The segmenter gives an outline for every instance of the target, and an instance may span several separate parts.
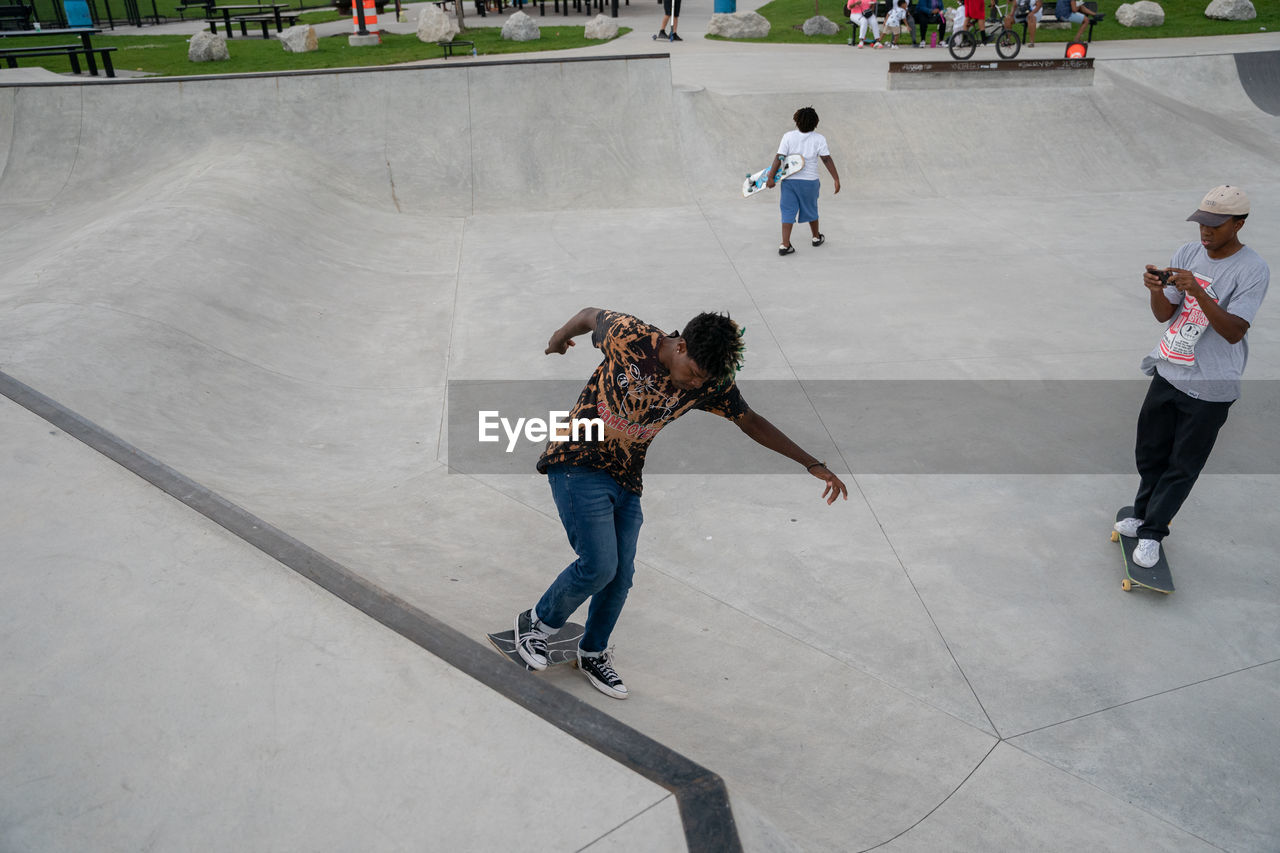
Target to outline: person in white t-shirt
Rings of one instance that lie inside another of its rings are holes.
[[[960,0],[959,5],[950,11],[949,18],[950,28],[944,41],[948,40],[966,28],[967,23],[967,19],[963,0]]]
[[[777,155],[767,177],[767,187],[772,188],[775,184],[775,177],[782,163],[788,155],[799,154],[804,158],[804,167],[781,182],[780,199],[782,241],[778,251],[781,256],[795,252],[790,239],[795,222],[809,222],[812,234],[812,247],[819,247],[826,239],[819,229],[817,202],[820,182],[817,165],[820,160],[825,165],[834,181],[834,195],[840,191],[840,179],[824,136],[815,132],[820,119],[813,107],[803,107],[792,116],[797,128],[784,134],[779,144]]]
[[[1198,223],[1198,239],[1181,247],[1164,270],[1148,264],[1141,280],[1149,292],[1150,312],[1166,328],[1159,342],[1142,361],[1141,370],[1153,378],[1139,413],[1134,454],[1140,482],[1133,504],[1134,515],[1115,523],[1116,532],[1138,539],[1132,562],[1147,569],[1156,565],[1171,522],[1184,503],[1208,459],[1233,402],[1241,396],[1241,381],[1249,355],[1248,335],[1269,286],[1269,265],[1251,248],[1240,242],[1239,233],[1250,213],[1249,196],[1237,186],[1223,185],[1209,191],[1187,221]]]
[[[889,11],[885,18],[884,29],[885,34],[891,36],[890,43],[890,49],[897,49],[897,39],[899,35],[910,32],[905,23],[908,15],[907,0],[897,0],[897,5]]]

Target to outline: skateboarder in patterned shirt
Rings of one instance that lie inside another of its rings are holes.
[[[1139,415],[1135,455],[1141,484],[1134,502],[1134,516],[1116,522],[1115,528],[1122,535],[1139,538],[1132,560],[1147,569],[1159,562],[1161,542],[1169,533],[1169,524],[1189,494],[1209,456],[1232,403],[1240,396],[1240,382],[1248,357],[1247,333],[1269,287],[1269,266],[1238,238],[1250,210],[1247,194],[1236,186],[1221,186],[1210,191],[1187,221],[1198,222],[1200,239],[1179,248],[1166,271],[1148,265],[1142,279],[1150,294],[1150,309],[1158,321],[1168,323],[1163,338],[1142,363],[1143,372],[1153,377]]]
[[[579,668],[593,685],[612,698],[627,699],[628,690],[612,666],[608,642],[631,587],[637,539],[641,525],[642,470],[648,445],[663,427],[694,408],[727,418],[758,443],[797,462],[826,485],[822,493],[828,504],[847,496],[847,487],[826,466],[747,406],[734,380],[743,355],[742,330],[726,314],[702,313],[690,320],[683,332],[668,333],[627,314],[586,307],[552,335],[544,353],[565,354],[578,336],[588,333],[603,357],[578,398],[570,420],[598,418],[605,423],[604,437],[580,435],[578,440],[550,441],[536,467],[548,477],[557,510],[577,559],[560,573],[533,608],[516,615],[515,640],[520,657],[535,671],[547,668],[546,641],[590,598],[586,628],[578,649]]]

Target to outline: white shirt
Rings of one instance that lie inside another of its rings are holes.
[[[815,180],[819,179],[818,165],[821,156],[829,156],[827,141],[823,135],[815,131],[803,133],[797,129],[785,133],[779,144],[777,153],[782,156],[799,153],[805,160],[804,168],[787,179]]]
[[[886,27],[890,26],[901,25],[906,17],[907,9],[900,7],[894,7],[887,15],[884,22]]]

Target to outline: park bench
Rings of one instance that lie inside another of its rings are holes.
[[[293,26],[300,16],[298,13],[283,13],[277,14],[272,13],[232,16],[232,22],[238,22],[243,36],[247,37],[247,23],[257,23],[262,25],[262,38],[270,39],[269,26],[275,24],[278,32],[283,32],[283,26]]]
[[[6,4],[0,6],[0,30],[24,30],[32,28],[32,8],[21,4]]]
[[[232,29],[235,23],[239,23],[242,35],[247,37],[247,23],[261,23],[263,28],[263,37],[269,39],[268,24],[275,23],[278,32],[282,31],[286,19],[291,25],[298,19],[299,13],[284,12],[286,5],[281,3],[210,6],[204,21],[210,26],[210,32],[217,34],[219,22],[224,26],[227,38],[233,38],[234,34]]]
[[[0,56],[9,68],[18,68],[18,58],[31,58],[64,56],[68,57],[73,73],[81,74],[79,57],[88,53],[100,54],[106,77],[115,77],[110,53],[116,51],[116,47],[93,47],[87,53],[82,43],[56,45],[41,45],[29,47],[4,47],[0,43]]]
[[[193,10],[197,10],[206,18],[210,16],[215,5],[215,0],[180,0],[176,7],[180,19],[185,21],[185,13]]]

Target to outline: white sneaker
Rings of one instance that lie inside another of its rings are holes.
[[[1137,518],[1131,517],[1116,522],[1114,528],[1120,535],[1131,538],[1136,537],[1145,520]]]
[[[890,49],[898,49],[898,45],[895,43],[890,45]]]
[[[1137,565],[1146,568],[1153,568],[1160,560],[1160,542],[1152,539],[1140,539],[1133,553],[1133,562]]]

